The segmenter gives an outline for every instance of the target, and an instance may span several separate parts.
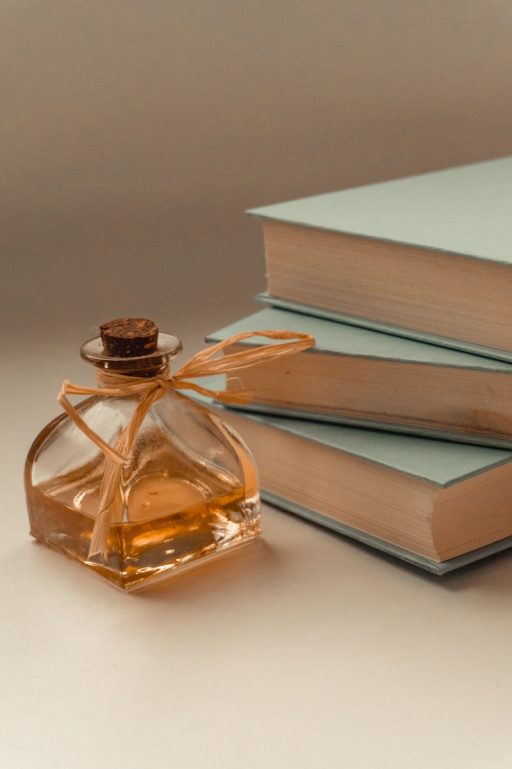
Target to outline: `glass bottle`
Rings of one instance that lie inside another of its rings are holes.
[[[38,540],[77,560],[127,592],[136,590],[192,565],[201,563],[253,540],[260,532],[258,477],[253,458],[239,435],[215,413],[171,388],[149,408],[137,432],[128,464],[121,468],[110,510],[104,552],[88,555],[100,502],[101,486],[107,463],[103,451],[64,413],[42,429],[29,450],[25,470],[25,482],[31,534]],[[154,347],[126,344],[126,339],[117,339],[118,348],[109,349],[104,335],[88,341],[81,348],[81,356],[96,367],[101,381],[102,372],[122,375],[125,382],[132,378],[153,379],[168,372],[169,360],[182,349],[179,340],[157,330]],[[129,423],[140,401],[140,396],[108,397],[94,395],[78,405],[76,411],[93,431],[112,447]]]

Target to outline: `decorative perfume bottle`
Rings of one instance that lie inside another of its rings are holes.
[[[239,435],[212,411],[181,393],[183,389],[205,390],[169,373],[169,360],[182,349],[178,338],[159,332],[152,320],[125,318],[101,326],[101,336],[84,343],[80,355],[96,367],[98,387],[78,387],[66,383],[60,399],[67,412],[52,421],[36,438],[26,459],[25,482],[32,536],[82,563],[127,592],[139,589],[175,572],[227,552],[254,539],[260,532],[259,498],[257,472],[251,454]],[[203,376],[209,373],[207,349],[189,361],[188,376]],[[88,399],[73,408],[66,394],[91,394]]]

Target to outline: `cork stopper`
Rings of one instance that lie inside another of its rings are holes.
[[[106,353],[110,356],[118,358],[128,358],[142,356],[157,352],[159,330],[154,321],[143,318],[133,318],[125,317],[112,320],[102,324],[100,328],[101,339]]]

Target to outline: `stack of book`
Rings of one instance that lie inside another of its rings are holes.
[[[251,447],[259,467],[264,500],[439,574],[512,546],[512,157],[259,208],[249,212],[263,220],[269,291],[259,297],[270,307],[210,335],[209,341],[218,341],[242,330],[285,329],[309,332],[317,339],[315,348],[239,372],[232,386],[250,389],[254,399],[247,407],[230,411],[229,418]]]

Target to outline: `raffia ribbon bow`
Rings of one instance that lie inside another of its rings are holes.
[[[141,378],[98,371],[98,379],[102,386],[94,387],[77,385],[65,380],[58,395],[58,400],[64,410],[81,431],[100,448],[105,456],[105,467],[100,489],[99,509],[93,529],[89,550],[89,558],[101,553],[106,554],[108,535],[112,520],[112,508],[123,467],[129,465],[138,431],[150,407],[170,390],[191,390],[226,403],[248,403],[252,395],[247,391],[215,391],[190,380],[220,374],[226,374],[308,349],[316,343],[312,335],[281,330],[238,333],[194,355],[172,376],[169,369],[152,378]],[[93,395],[103,397],[137,397],[139,402],[128,425],[122,429],[113,447],[89,427],[68,399],[66,395]],[[214,358],[216,354],[237,343],[253,337],[261,337],[277,340],[295,340],[276,344],[263,345],[225,355],[221,358]]]

